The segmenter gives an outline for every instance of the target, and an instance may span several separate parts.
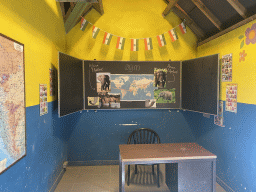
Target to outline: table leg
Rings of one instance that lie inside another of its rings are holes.
[[[122,161],[120,153],[119,154],[119,192],[125,192],[125,166],[123,162]]]

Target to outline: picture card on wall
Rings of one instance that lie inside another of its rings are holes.
[[[222,58],[222,82],[231,82],[232,80],[232,54],[227,54],[229,55],[224,55]]]
[[[237,113],[237,84],[227,84],[226,87],[226,111],[234,112]]]

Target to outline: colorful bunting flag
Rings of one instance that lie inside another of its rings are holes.
[[[105,32],[104,39],[103,40],[103,44],[109,45],[113,35],[109,33]]]
[[[139,39],[131,39],[131,51],[138,51],[139,49]]]
[[[81,25],[80,30],[84,31],[89,22],[82,17],[81,21]]]
[[[125,40],[126,39],[122,37],[118,37],[117,41],[116,48],[119,49],[123,50],[124,48]]]
[[[168,32],[171,38],[172,42],[176,41],[178,38],[177,34],[175,30],[176,29],[172,29],[169,31]]]
[[[98,27],[93,26],[92,33],[92,37],[95,38],[96,38],[100,30]]]
[[[152,38],[145,38],[144,41],[145,45],[145,49],[148,50],[149,50],[153,49],[152,42]]]
[[[182,22],[179,26],[180,29],[183,35],[184,34],[186,33],[186,28],[184,23]]]
[[[158,35],[157,37],[160,48],[161,47],[166,45],[166,41],[163,33],[162,35]]]

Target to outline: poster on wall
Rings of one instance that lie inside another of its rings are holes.
[[[54,96],[56,94],[55,91],[55,87],[56,75],[56,71],[52,68],[49,69],[49,73],[50,87],[50,91],[49,89],[50,93],[50,96]]]
[[[26,123],[25,116],[25,90],[24,67],[24,45],[4,35],[0,34],[0,101],[0,174],[7,170],[9,168],[15,163],[26,155]]]
[[[41,116],[48,113],[48,109],[47,96],[47,85],[45,84],[40,84],[40,116]]]
[[[219,101],[218,115],[215,115],[214,118],[214,124],[218,125],[219,126],[224,127],[223,122],[223,101]]]
[[[224,55],[222,58],[222,82],[231,82],[232,80],[232,54],[227,54],[229,55]]]
[[[237,113],[237,84],[227,84],[226,87],[226,111],[234,112]]]

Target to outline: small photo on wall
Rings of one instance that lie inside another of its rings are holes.
[[[157,87],[162,89],[166,87],[167,72],[167,68],[161,69],[163,68],[154,68],[154,87]]]
[[[88,97],[88,106],[99,106],[99,97]]]
[[[145,107],[148,108],[156,108],[156,99],[150,99],[152,100],[148,99],[146,100],[145,101]]]
[[[110,76],[112,74],[108,73],[96,73],[96,78],[97,90],[98,94],[100,92],[109,92],[111,91],[111,87]]]
[[[100,95],[99,93],[100,103],[100,107],[103,108],[120,108],[120,94],[115,94],[101,93]]]
[[[154,90],[154,99],[156,99],[156,103],[176,103],[175,94],[175,88],[171,89],[162,89]]]
[[[222,82],[231,82],[232,80],[232,54],[227,54],[229,55],[224,55],[222,58]]]

